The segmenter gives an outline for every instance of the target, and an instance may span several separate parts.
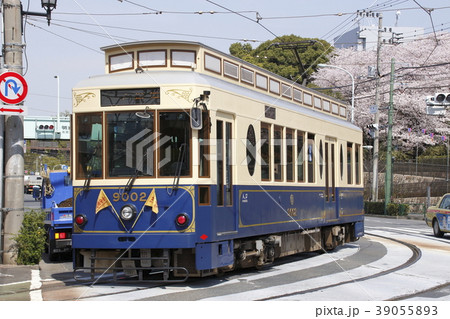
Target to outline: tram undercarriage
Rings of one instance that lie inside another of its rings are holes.
[[[196,267],[196,252],[194,248],[184,249],[135,249],[121,250],[93,249],[89,250],[83,249],[77,249],[75,255],[75,265],[74,276],[76,280],[95,282],[99,280],[118,280],[124,278],[131,280],[160,282],[182,282],[191,277],[204,277],[230,271],[241,268],[261,267],[273,263],[275,259],[303,252],[328,251],[346,243],[358,240],[355,234],[355,223],[340,225],[309,229],[234,240],[232,253],[234,262],[226,266],[216,268],[199,270]],[[218,256],[224,252],[217,251]]]

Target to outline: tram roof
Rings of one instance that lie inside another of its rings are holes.
[[[166,47],[172,46],[185,47],[195,47],[202,48],[210,52],[226,58],[242,65],[245,65],[254,70],[262,74],[264,74],[281,81],[292,85],[310,93],[339,103],[345,104],[345,102],[334,97],[325,94],[321,92],[307,87],[301,84],[292,81],[268,70],[232,55],[206,45],[200,42],[193,41],[173,40],[149,40],[145,41],[138,41],[122,43],[101,47],[100,49],[105,52],[105,55],[112,54],[116,54],[118,49],[124,54],[127,53],[129,48],[137,48],[143,50],[147,47],[150,49],[158,45]]]
[[[156,70],[151,72],[139,73],[132,71],[93,76],[87,79],[80,81],[73,89],[93,88],[102,89],[124,88],[124,82],[128,88],[134,87],[139,88],[143,87],[156,86],[161,87],[165,85],[184,84],[193,84],[207,86],[222,89],[252,99],[260,101],[265,104],[290,110],[294,112],[346,127],[360,130],[360,128],[344,119],[325,113],[310,108],[302,107],[295,103],[262,93],[258,91],[249,89],[245,86],[226,81],[222,79],[198,72],[171,70]]]

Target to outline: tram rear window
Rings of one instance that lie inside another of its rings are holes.
[[[137,89],[128,89],[106,90],[101,90],[101,106],[104,107],[114,106],[137,105],[160,105],[160,88],[139,88]]]

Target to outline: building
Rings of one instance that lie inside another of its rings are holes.
[[[54,139],[69,140],[70,138],[70,117],[55,117],[33,116],[24,116],[24,139],[27,140],[56,140]]]
[[[356,48],[357,51],[368,51],[377,49],[378,35],[378,26],[374,25],[369,26],[359,26],[339,36],[334,39],[334,46],[337,48]],[[422,38],[424,35],[424,29],[420,27],[383,27],[381,35],[382,42],[386,44],[410,42]]]
[[[71,130],[70,125],[70,117],[59,117],[31,116],[24,116],[24,149],[25,155],[24,157],[25,173],[28,174],[42,171],[47,165],[51,168],[69,164],[70,144],[70,134]]]

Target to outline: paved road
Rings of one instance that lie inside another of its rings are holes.
[[[437,301],[450,300],[450,276],[448,276],[448,264],[450,264],[450,236],[439,239],[432,236],[432,230],[426,226],[423,220],[390,219],[366,217],[366,236],[356,243],[348,244],[328,254],[302,254],[285,258],[273,265],[258,271],[254,269],[230,273],[222,277],[215,277],[192,279],[186,283],[160,286],[145,284],[138,285],[122,284],[76,285],[72,278],[70,260],[52,263],[45,260],[41,262],[38,280],[42,286],[35,288],[38,301],[40,296],[43,300],[88,300],[92,301],[141,300],[153,301],[172,300],[257,300],[350,301],[391,300]],[[0,276],[0,282],[14,279]],[[23,299],[26,293],[23,285],[20,292]],[[0,268],[0,274],[9,275]],[[32,285],[31,275],[28,283]],[[415,253],[411,247],[417,248]]]

